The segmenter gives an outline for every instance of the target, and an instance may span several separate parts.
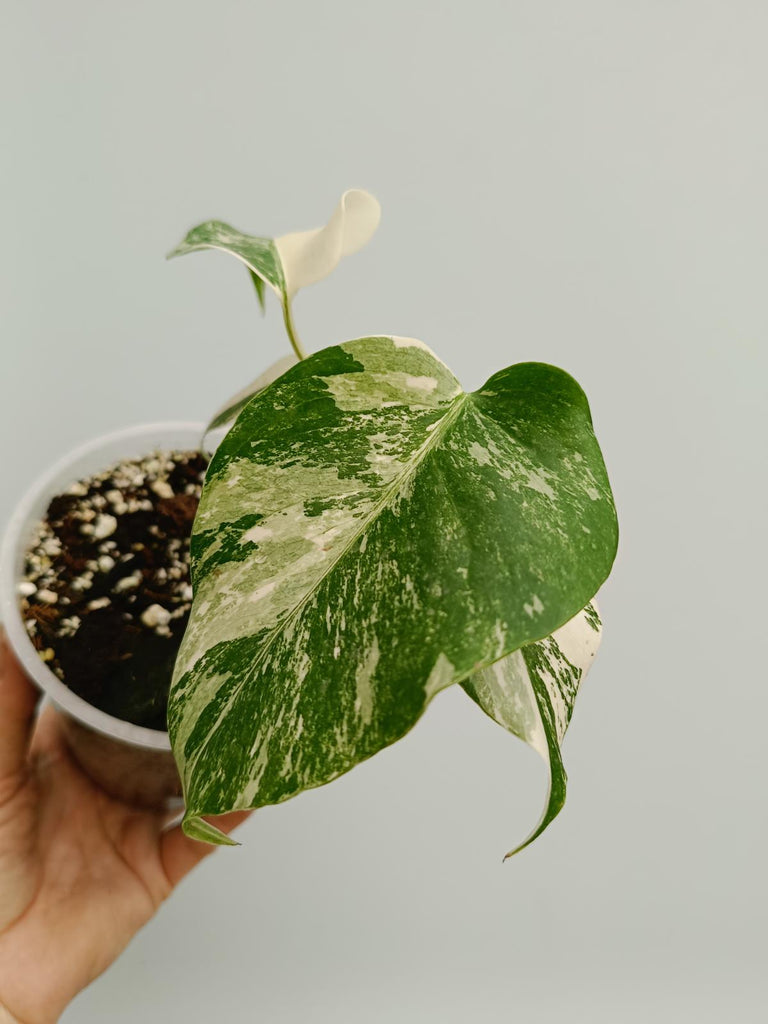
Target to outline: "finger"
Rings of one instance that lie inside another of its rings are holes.
[[[11,650],[4,633],[0,628],[0,782],[14,778],[25,768],[39,694],[33,683],[26,676]]]
[[[217,846],[192,839],[185,835],[179,824],[163,834],[161,838],[161,858],[166,875],[172,886],[176,886],[199,862],[216,850]],[[229,835],[234,829],[250,816],[251,811],[236,811],[215,818],[216,828]]]

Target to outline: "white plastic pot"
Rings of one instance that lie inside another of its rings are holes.
[[[17,587],[23,576],[25,555],[35,526],[44,515],[51,499],[77,481],[125,459],[143,457],[156,450],[193,450],[199,448],[204,429],[203,423],[169,422],[130,427],[107,435],[79,447],[61,459],[30,488],[13,513],[0,550],[0,616],[11,647],[27,673],[60,711],[71,753],[90,777],[109,793],[131,803],[153,807],[167,806],[180,796],[181,789],[167,733],[128,723],[95,708],[65,686],[41,659],[26,631],[20,608]]]

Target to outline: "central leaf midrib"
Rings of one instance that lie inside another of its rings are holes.
[[[331,575],[339,563],[360,540],[370,526],[388,505],[391,498],[417,470],[428,453],[447,432],[457,419],[469,396],[465,391],[453,399],[450,408],[414,455],[407,469],[393,478],[384,488],[381,497],[366,516],[362,517],[362,525],[333,559],[326,569],[288,613],[269,630],[269,636],[264,642],[240,683],[233,689],[219,715],[196,750],[194,760],[198,760],[201,753],[218,727],[223,717],[245,685],[251,681],[253,673],[259,668],[270,650],[275,637],[297,618],[321,583]]]

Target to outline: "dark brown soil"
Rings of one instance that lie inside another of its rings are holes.
[[[189,539],[208,460],[198,452],[155,453],[142,460],[125,461],[102,473],[74,484],[68,491],[53,498],[31,544],[19,589],[22,611],[30,635],[43,660],[69,688],[97,708],[131,723],[159,730],[165,730],[168,693],[176,655],[189,617],[192,595],[189,573]]]

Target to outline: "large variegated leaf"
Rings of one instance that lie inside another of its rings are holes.
[[[588,603],[610,571],[618,533],[611,494],[584,393],[567,373],[545,364],[523,363],[498,372],[479,392],[466,395],[445,365],[419,341],[379,337],[362,339],[321,351],[291,369],[247,404],[210,464],[192,540],[194,598],[191,619],[178,657],[170,699],[169,728],[184,787],[187,831],[211,840],[211,827],[200,824],[200,816],[275,803],[333,779],[408,732],[436,692],[553,633]]]
[[[250,272],[260,304],[264,309],[264,286],[268,285],[280,298],[288,335],[299,358],[305,356],[296,335],[291,312],[291,300],[299,289],[322,279],[332,272],[343,256],[356,252],[370,240],[380,222],[380,205],[374,197],[363,190],[353,189],[343,194],[328,223],[322,228],[287,234],[274,239],[245,234],[221,221],[213,220],[202,223],[189,231],[182,243],[169,253],[169,258],[206,249],[220,250],[231,254],[244,263]]]
[[[597,652],[601,637],[601,622],[594,600],[552,635],[542,640],[526,645],[504,658],[479,670],[462,684],[466,691],[491,718],[529,744],[544,759],[549,771],[548,788],[544,811],[537,826],[526,840],[505,856],[511,856],[531,843],[559,813],[565,802],[567,778],[561,755],[561,745],[568,726],[579,687]]]

